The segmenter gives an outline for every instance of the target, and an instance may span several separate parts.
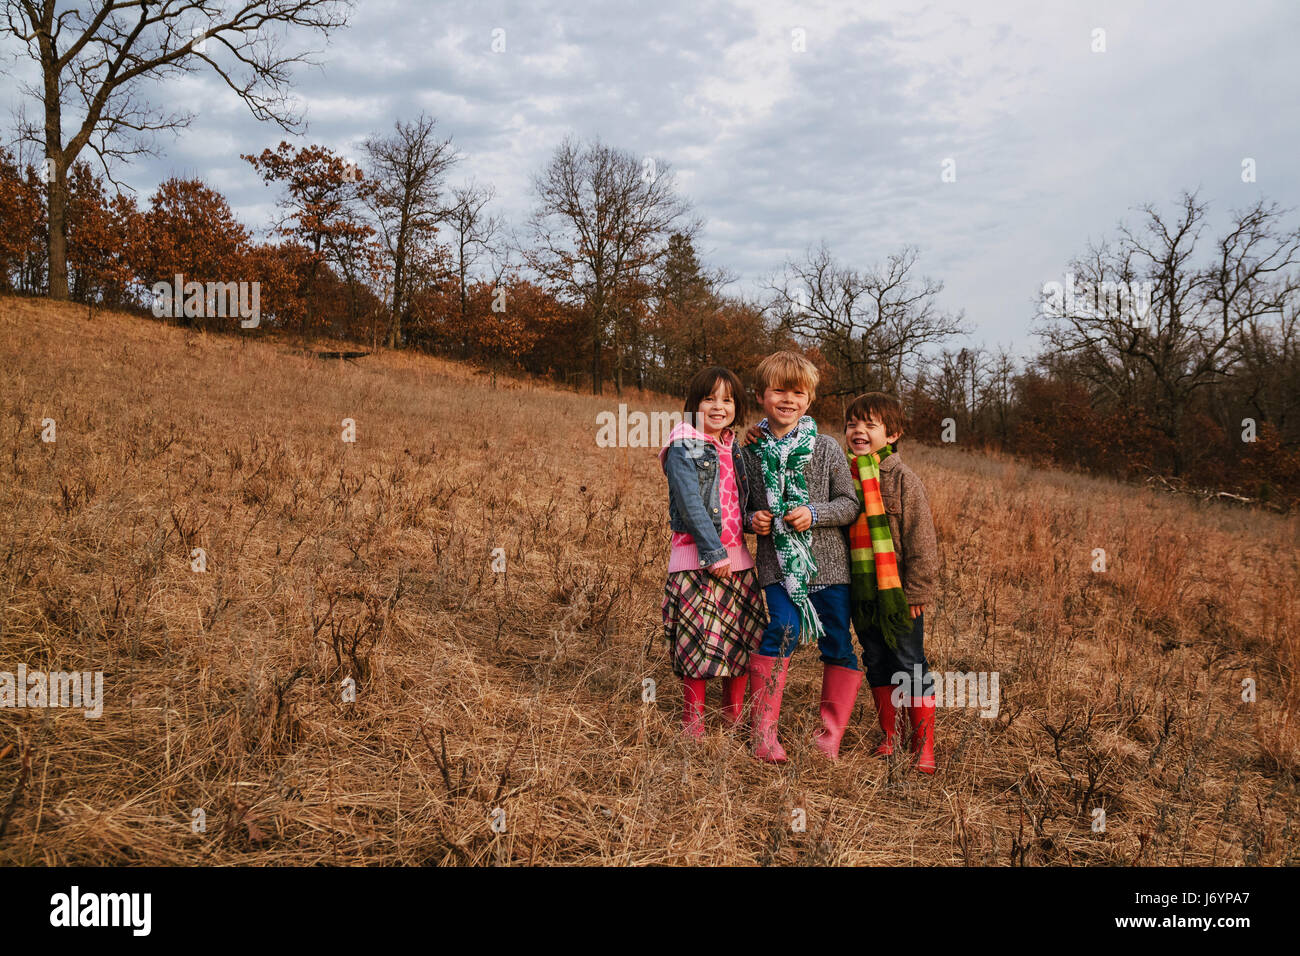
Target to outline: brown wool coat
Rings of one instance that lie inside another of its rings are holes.
[[[935,599],[938,573],[938,552],[936,536],[925,488],[919,477],[900,459],[900,455],[896,452],[882,461],[880,479],[881,493],[898,561],[900,576],[908,603],[912,605],[931,605]]]

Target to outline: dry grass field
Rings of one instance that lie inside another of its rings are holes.
[[[62,709],[0,709],[0,864],[612,864],[1273,865],[1297,863],[1300,762],[1300,519],[1187,501],[948,448],[903,447],[929,489],[942,551],[941,601],[927,612],[927,650],[936,671],[998,671],[1002,702],[996,720],[968,708],[939,710],[935,777],[868,756],[878,737],[868,695],[861,696],[837,766],[824,762],[812,746],[822,668],[810,648],[795,655],[781,725],[790,764],[762,766],[710,715],[710,734],[697,744],[679,740],[680,696],[660,635],[659,606],[667,553],[666,487],[653,449],[598,449],[595,416],[619,402],[502,380],[421,355],[386,353],[351,362],[311,358],[260,332],[202,335],[139,318],[3,297],[0,311],[0,670],[103,670],[103,716]],[[635,407],[672,407],[650,396],[624,396]],[[1106,549],[1107,570],[1093,572],[1093,549]],[[207,571],[191,570],[194,548],[207,553]],[[56,441],[40,439],[45,418],[55,420]],[[346,418],[356,421],[356,442],[341,440]],[[643,703],[644,679],[656,681],[657,699]]]

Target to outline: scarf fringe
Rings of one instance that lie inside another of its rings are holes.
[[[854,611],[855,625],[861,634],[871,630],[879,631],[891,650],[897,651],[899,637],[910,633],[914,625],[910,609],[905,597],[898,591],[889,590],[879,593],[877,600],[855,602]]]
[[[816,421],[809,416],[803,416],[791,432],[779,439],[772,435],[765,419],[760,424],[765,430],[764,437],[755,447],[762,464],[763,480],[769,508],[774,518],[772,538],[787,594],[798,609],[801,623],[799,641],[801,646],[822,639],[824,632],[808,593],[808,586],[817,573],[816,562],[811,550],[811,529],[797,533],[784,524],[784,517],[791,511],[808,504],[808,492],[802,469],[813,453],[817,436]]]

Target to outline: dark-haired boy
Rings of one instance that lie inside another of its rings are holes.
[[[938,563],[937,542],[927,497],[922,481],[900,458],[896,446],[904,431],[905,418],[900,401],[886,393],[872,391],[857,398],[846,408],[845,423],[849,464],[863,509],[849,530],[853,625],[862,648],[862,658],[885,737],[874,754],[884,756],[894,750],[897,703],[907,710],[912,728],[911,749],[918,754],[917,768],[926,774],[936,771],[933,751],[935,698],[923,647],[924,606],[933,602]]]

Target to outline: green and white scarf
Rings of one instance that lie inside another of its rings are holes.
[[[780,439],[773,436],[764,423],[763,436],[754,447],[762,463],[763,478],[769,509],[773,515],[772,536],[786,592],[800,612],[800,644],[807,644],[819,639],[824,632],[809,596],[808,585],[818,572],[811,548],[811,529],[797,533],[787,526],[782,518],[790,512],[808,504],[809,499],[804,467],[812,455],[817,435],[816,422],[811,416],[803,416],[792,430]]]

